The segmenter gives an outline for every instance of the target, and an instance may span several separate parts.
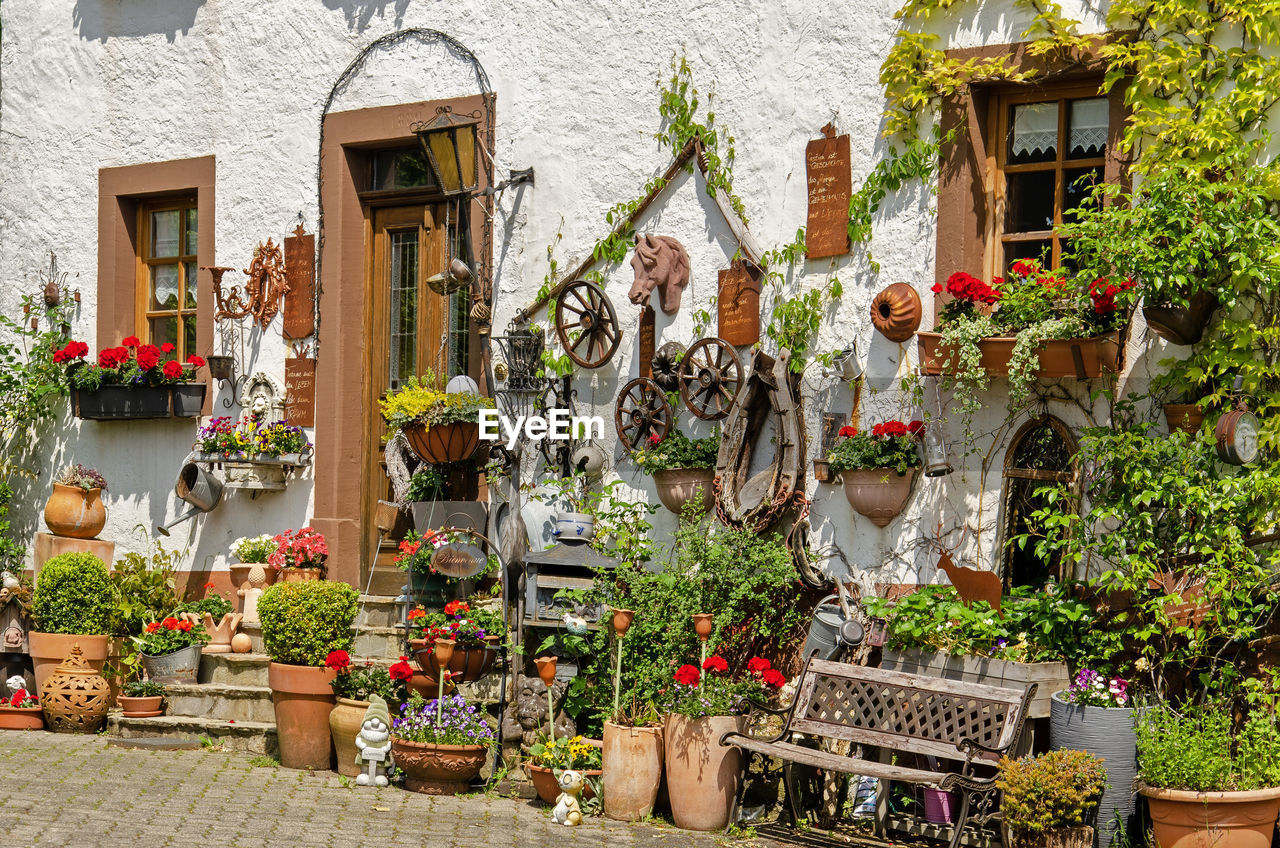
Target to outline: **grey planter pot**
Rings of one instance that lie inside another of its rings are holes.
[[[1138,834],[1135,826],[1137,759],[1133,708],[1114,708],[1072,705],[1061,698],[1062,692],[1052,694],[1050,725],[1051,748],[1082,750],[1103,758],[1108,785],[1097,808],[1094,843],[1099,848],[1107,848],[1113,844],[1140,844],[1140,840],[1132,840]]]
[[[165,655],[155,656],[142,654],[142,662],[148,676],[152,681],[163,684],[196,683],[202,649],[202,645],[193,645]]]

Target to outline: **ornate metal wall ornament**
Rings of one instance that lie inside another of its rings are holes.
[[[245,291],[250,299],[250,310],[254,319],[261,327],[266,328],[278,312],[284,295],[289,291],[281,247],[269,238],[264,245],[260,243],[254,252],[254,257],[249,269],[243,271],[249,278],[245,284]]]
[[[664,313],[670,315],[678,312],[682,294],[690,279],[690,262],[687,253],[680,242],[674,238],[666,236],[637,235],[634,255],[630,263],[635,274],[633,285],[628,295],[629,300],[638,306],[646,306],[655,287],[660,291],[660,304]]]
[[[250,305],[244,302],[241,296],[241,292],[239,286],[233,286],[225,297],[222,290],[222,278],[226,272],[236,270],[229,266],[201,266],[201,270],[208,270],[212,277],[216,308],[215,315],[215,321],[220,321],[228,319],[237,320],[244,317],[250,313]]]

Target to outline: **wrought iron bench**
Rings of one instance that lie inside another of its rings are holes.
[[[1003,754],[1011,753],[1021,731],[1036,684],[1014,689],[935,678],[813,658],[805,665],[792,706],[783,709],[757,708],[761,712],[786,717],[782,731],[773,738],[760,739],[734,731],[722,735],[720,743],[782,760],[786,796],[793,823],[801,821],[792,772],[793,764],[881,779],[881,810],[887,781],[898,781],[961,793],[961,803],[950,841],[951,848],[958,846],[966,824],[983,824],[999,816],[994,766]],[[962,762],[956,771],[932,771],[888,762],[890,753],[923,755]],[[806,747],[790,740],[797,733],[813,740],[829,739],[852,743],[855,747],[851,756]],[[866,758],[867,748],[877,748],[882,756],[876,759]]]

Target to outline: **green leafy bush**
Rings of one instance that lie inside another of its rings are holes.
[[[1199,791],[1227,791],[1250,790],[1280,786],[1280,736],[1276,732],[1275,717],[1266,709],[1255,706],[1239,727],[1233,729],[1232,715],[1224,708],[1213,706],[1188,708],[1180,712],[1164,705],[1141,712],[1136,726],[1140,780],[1153,787]]]
[[[1036,756],[1018,759],[1002,758],[996,785],[1002,791],[1001,808],[1005,823],[1013,833],[1013,848],[1030,848],[1044,844],[1044,836],[1047,831],[1084,826],[1090,813],[1097,805],[1106,783],[1106,774],[1101,758],[1082,751],[1063,749]]]
[[[39,632],[63,634],[110,635],[114,615],[113,592],[106,565],[99,558],[87,553],[68,553],[51,558],[40,572],[34,592],[32,612],[36,628]]]
[[[118,559],[110,576],[114,605],[111,632],[118,636],[132,636],[141,634],[147,622],[163,619],[182,602],[175,588],[175,570],[181,558],[181,552],[167,550],[157,540],[146,554],[131,552]]]
[[[919,467],[922,462],[918,442],[924,426],[922,421],[916,420],[905,422],[893,420],[875,424],[871,430],[859,432],[856,428],[845,426],[839,432],[841,439],[833,448],[828,458],[832,472],[839,473],[847,470],[880,469],[891,469],[903,475],[910,468]]]
[[[644,472],[651,475],[659,471],[671,469],[715,469],[721,439],[719,431],[708,437],[692,439],[674,428],[665,438],[645,445],[633,453],[633,459]]]
[[[279,583],[268,588],[259,599],[258,608],[265,650],[277,663],[322,667],[331,651],[349,649],[354,639],[352,624],[357,614],[358,592],[345,582],[320,580],[299,582]]]

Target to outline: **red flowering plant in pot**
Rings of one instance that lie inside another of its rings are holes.
[[[277,546],[275,552],[268,557],[268,564],[280,570],[281,578],[284,582],[293,582],[323,579],[329,552],[324,535],[309,527],[304,527],[297,530],[288,530],[274,537]]]
[[[202,625],[170,616],[161,620],[148,623],[141,635],[132,638],[141,656],[141,661],[149,679],[162,684],[175,683],[195,683],[197,675],[202,646],[210,640]]]
[[[18,688],[8,699],[0,698],[0,730],[39,729],[44,728],[43,711],[35,694],[23,688]]]
[[[194,354],[181,361],[177,361],[177,347],[172,343],[144,344],[135,336],[128,336],[118,346],[101,349],[95,362],[88,362],[88,345],[73,340],[53,353],[53,362],[66,366],[69,384],[77,396],[77,408],[81,417],[163,417],[169,415],[171,394],[173,398],[172,414],[187,417],[198,415],[204,399],[206,384],[195,382],[197,369],[205,365],[204,359]],[[111,401],[100,396],[104,389],[142,393],[118,410]]]
[[[418,607],[408,613],[410,646],[419,665],[430,680],[436,680],[441,670],[433,649],[437,640],[452,640],[455,644],[446,669],[454,682],[470,682],[480,679],[494,663],[498,643],[505,633],[505,624],[500,611],[489,609],[473,609],[466,601],[456,600],[446,604],[442,612],[430,612]]]
[[[922,461],[919,445],[925,426],[921,420],[908,421],[890,420],[876,424],[870,431],[861,431],[849,426],[841,428],[838,440],[827,459],[832,472],[841,474],[850,506],[882,528],[902,511],[910,494],[912,485]]]
[[[340,774],[353,778],[361,772],[356,762],[357,749],[355,741],[360,732],[365,713],[370,705],[370,697],[375,694],[383,698],[393,713],[408,699],[407,681],[413,676],[413,670],[404,657],[388,668],[369,659],[360,664],[353,664],[347,650],[338,649],[330,652],[325,659],[325,667],[337,673],[330,684],[336,698],[336,703],[329,715],[329,724],[337,756],[337,769]]]

